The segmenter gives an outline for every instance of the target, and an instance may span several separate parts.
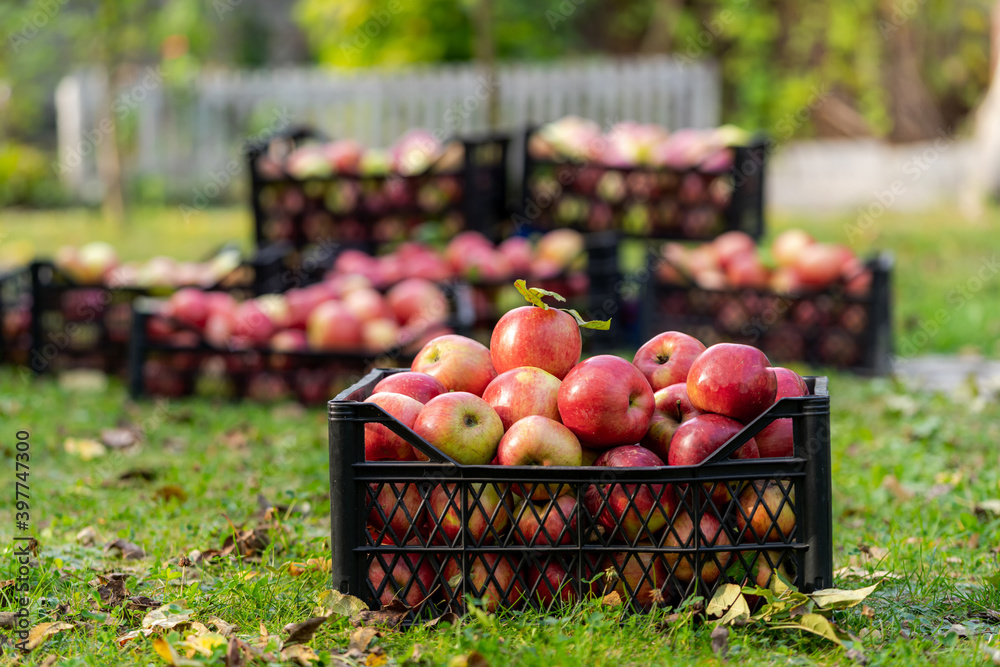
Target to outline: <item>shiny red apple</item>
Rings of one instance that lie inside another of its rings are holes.
[[[500,318],[493,330],[490,342],[490,353],[494,368],[500,373],[516,368],[526,366],[540,368],[550,373],[559,379],[563,379],[579,360],[582,348],[582,339],[579,326],[576,320],[566,312],[552,308],[545,309],[537,306],[523,306],[509,311]]]
[[[389,375],[378,382],[372,390],[372,394],[387,392],[401,394],[411,397],[424,404],[434,397],[448,392],[442,383],[434,377],[425,373],[407,371]]]
[[[793,418],[775,419],[757,434],[755,438],[761,458],[778,457],[792,457],[794,452],[793,433]],[[773,367],[777,382],[776,401],[782,398],[806,396],[810,393],[805,382],[798,374],[786,368]]]
[[[488,385],[498,375],[492,363],[490,350],[477,341],[457,334],[447,334],[433,339],[426,343],[417,354],[411,365],[411,371],[426,373],[435,377],[450,391],[471,393],[480,397]]]
[[[375,423],[366,423],[364,427],[365,433],[365,461],[392,460],[407,461],[416,459],[415,450],[408,442],[384,425]],[[391,393],[378,393],[370,396],[363,402],[376,404],[402,424],[412,429],[414,424],[424,405],[412,397]]]
[[[533,466],[582,466],[582,450],[578,440],[571,430],[559,422],[539,415],[532,415],[516,421],[503,436],[497,448],[497,460],[502,465]],[[568,485],[542,484],[532,486],[516,484],[511,488],[520,496],[530,495],[532,500],[546,500],[569,491]]]
[[[638,443],[648,430],[654,409],[653,391],[642,372],[628,361],[612,355],[599,355],[583,361],[573,368],[563,381],[558,393],[558,406],[562,422],[578,437],[582,446],[595,449],[603,449]]]
[[[539,415],[558,421],[560,417],[557,402],[560,380],[553,375],[539,368],[531,367],[520,367],[499,374],[486,388],[482,396],[500,416],[506,432],[516,421],[528,416]]]
[[[413,430],[439,450],[461,464],[470,465],[486,465],[497,455],[497,447],[504,434],[502,421],[493,409],[480,397],[470,393],[458,391],[440,395],[425,403],[414,424]]]
[[[703,412],[720,414],[745,423],[752,420],[773,404],[776,392],[776,379],[766,356],[758,349],[747,345],[720,343],[710,347],[695,360],[689,371],[687,379],[687,390],[692,406]]]
[[[588,511],[604,528],[607,534],[622,537],[630,542],[652,539],[653,534],[669,522],[678,502],[672,485],[656,484],[616,484],[590,485],[584,494],[584,504]],[[653,453],[638,445],[618,447],[607,451],[595,461],[594,466],[614,468],[657,467],[665,465],[663,461]]]
[[[686,383],[682,381],[654,392],[655,409],[649,429],[640,444],[654,453],[663,460],[667,462],[669,447],[673,436],[680,424],[702,413],[692,406],[688,397]]]
[[[692,336],[680,332],[671,331],[658,334],[641,346],[634,356],[633,363],[644,375],[654,392],[677,383],[685,382],[691,365],[698,356],[706,349],[705,345]]]

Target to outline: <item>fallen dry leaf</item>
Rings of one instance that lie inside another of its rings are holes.
[[[88,461],[106,454],[106,447],[99,442],[91,439],[87,439],[67,438],[64,442],[64,451],[69,454],[77,456],[85,461]]]
[[[129,429],[117,428],[112,429],[106,429],[102,430],[100,438],[101,442],[106,446],[112,449],[124,449],[135,445],[138,441],[135,433]]]
[[[178,664],[180,660],[180,656],[174,648],[164,637],[158,636],[153,639],[152,644],[154,650],[156,654],[173,667]]]
[[[422,661],[423,653],[423,646],[418,643],[414,644],[408,657],[405,659],[403,664],[418,664]]]
[[[894,475],[890,474],[884,477],[882,481],[881,486],[889,491],[898,501],[903,502],[909,501],[915,496],[914,492],[904,487]]]
[[[368,609],[367,605],[357,597],[343,594],[339,591],[330,589],[321,592],[318,596],[318,610],[317,615],[326,615],[333,614],[350,617],[354,617],[361,612]]]
[[[165,629],[170,629],[189,621],[194,612],[183,608],[179,603],[168,603],[148,612],[144,617],[141,624],[142,629],[147,630],[151,630],[156,628]]]
[[[620,595],[617,591],[613,591],[602,598],[601,604],[605,606],[618,607],[624,604]]]
[[[39,663],[38,667],[52,667],[56,664],[59,659],[59,655],[51,654],[44,659],[41,663]]]
[[[129,481],[133,480],[152,481],[156,478],[157,473],[154,469],[140,468],[128,470],[120,474],[117,478],[118,481]]]
[[[225,659],[225,667],[244,667],[247,663],[248,658],[253,658],[253,653],[249,646],[241,640],[235,637],[230,637]]]
[[[356,648],[362,651],[366,651],[374,637],[382,636],[380,631],[372,627],[364,626],[354,630],[350,637],[349,648]]]
[[[218,632],[224,636],[228,637],[234,633],[236,626],[226,622],[217,617],[211,617],[208,621],[209,625],[215,627]]]
[[[125,583],[129,575],[125,573],[115,572],[105,575],[99,574],[96,576],[97,582],[97,589],[103,606],[106,608],[117,606],[127,599],[129,595]]]
[[[15,612],[0,612],[0,628],[14,628],[16,623],[17,617]]]
[[[143,549],[137,545],[120,538],[106,545],[104,549],[106,553],[112,551],[119,551],[124,559],[129,560],[135,560],[145,558],[145,553]]]
[[[713,629],[711,636],[711,648],[713,652],[721,657],[725,657],[728,651],[728,642],[729,632],[728,628],[720,625]]]
[[[144,612],[162,606],[162,601],[157,600],[143,595],[135,595],[129,597],[125,605],[126,609],[133,612]]]
[[[424,627],[428,629],[434,629],[440,624],[447,623],[455,626],[460,620],[460,616],[453,612],[449,611],[444,613],[440,616],[424,623]]]
[[[91,526],[87,526],[78,532],[75,537],[75,541],[81,545],[89,547],[97,543],[99,536],[96,530]]]
[[[350,620],[356,626],[376,625],[390,628],[394,628],[401,624],[404,618],[414,609],[398,599],[394,599],[387,605],[383,605],[381,609],[376,611],[362,611]]]
[[[186,502],[188,495],[184,489],[177,485],[169,484],[171,485],[165,485],[157,489],[153,494],[153,498],[160,501],[167,502],[171,500],[176,500],[180,503]]]
[[[42,644],[47,638],[65,630],[71,630],[75,627],[71,624],[62,622],[48,622],[41,623],[31,628],[25,646],[28,651],[33,650]]]
[[[871,586],[855,590],[834,589],[834,588],[818,590],[808,595],[820,607],[826,609],[844,609],[849,608],[861,603],[878,588],[879,584],[877,583]]]
[[[875,579],[899,579],[903,576],[888,570],[877,570],[869,571],[866,567],[848,566],[838,569],[833,575],[838,578]]]
[[[298,623],[290,624],[284,626],[283,631],[289,634],[284,641],[284,645],[297,644],[304,644],[310,641],[318,628],[328,619],[328,616],[317,616]]]
[[[448,662],[448,667],[489,667],[489,663],[483,655],[474,649],[472,652],[465,656],[457,656]]]
[[[284,647],[280,652],[280,657],[282,661],[288,661],[290,660],[303,667],[309,667],[320,658],[313,649],[307,646],[299,644],[295,644]]]
[[[242,449],[247,446],[251,438],[251,434],[256,438],[256,431],[252,432],[246,428],[235,428],[226,432],[219,438],[222,444],[231,449]]]

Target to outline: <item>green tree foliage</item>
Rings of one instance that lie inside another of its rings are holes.
[[[914,56],[920,80],[930,93],[932,114],[943,119],[945,129],[957,128],[988,86],[989,12],[993,0],[751,0],[548,0],[538,1],[493,1],[495,49],[499,60],[528,60],[597,53],[613,54],[671,52],[684,59],[713,58],[719,60],[723,79],[725,120],[753,128],[763,128],[782,138],[814,134],[813,113],[823,100],[832,97],[857,114],[875,135],[889,135],[897,121],[888,85],[899,75],[891,46],[899,38]],[[459,61],[473,58],[472,0],[299,0],[295,11],[320,63],[343,67]]]

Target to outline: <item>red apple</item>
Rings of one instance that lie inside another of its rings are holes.
[[[362,344],[366,349],[374,351],[382,351],[390,349],[399,344],[401,328],[394,319],[380,318],[382,317],[362,322]]]
[[[769,273],[755,253],[738,255],[730,259],[726,266],[725,274],[728,282],[732,287],[741,288],[766,289],[769,283]]]
[[[558,421],[539,415],[532,415],[523,418],[514,423],[501,439],[497,448],[498,462],[502,465],[535,466],[582,466],[582,451],[578,440],[572,431]],[[521,496],[529,494],[532,500],[545,500],[569,492],[569,486],[553,484],[530,487],[517,484],[513,486],[514,492]]]
[[[342,300],[343,306],[362,323],[378,319],[387,318],[395,319],[394,315],[381,294],[376,289],[366,288],[352,291],[344,296]]]
[[[447,321],[449,314],[449,307],[447,299],[439,287],[428,280],[420,278],[408,278],[391,287],[386,295],[386,301],[400,323],[405,325],[414,324],[423,328]]]
[[[578,324],[574,318],[566,312],[552,308],[546,309],[534,306],[522,306],[504,314],[494,328],[490,342],[490,353],[494,368],[500,373],[523,366],[540,368],[562,380],[579,360],[582,348],[582,339]]]
[[[296,329],[284,329],[274,334],[269,341],[269,346],[272,350],[279,351],[301,351],[307,349],[307,341],[304,332]]]
[[[511,519],[509,507],[502,499],[504,491],[499,485],[492,484],[471,483],[464,500],[469,512],[466,524],[468,531],[468,538],[475,546],[493,543],[499,540],[510,525]],[[432,491],[429,499],[431,531],[429,537],[432,542],[449,545],[462,544],[462,528],[463,500],[455,484],[437,485]]]
[[[415,450],[408,442],[384,425],[375,423],[366,423],[364,427],[365,433],[365,461],[393,460],[406,461],[416,459]],[[402,424],[412,429],[416,420],[424,405],[411,397],[393,393],[376,393],[364,401],[378,405]]]
[[[687,394],[686,382],[681,381],[654,393],[655,408],[649,429],[640,444],[650,450],[664,461],[668,460],[668,453],[671,440],[680,424],[702,413],[695,409],[691,404]]]
[[[444,568],[445,592],[446,599],[451,600],[469,595],[480,600],[482,609],[488,613],[494,612],[501,607],[514,607],[522,601],[524,594],[523,588],[515,573],[520,569],[517,559],[509,554],[483,553],[474,555],[467,577],[463,571],[459,560],[453,557],[448,560]]]
[[[221,349],[226,349],[230,348],[236,325],[236,321],[235,312],[230,313],[220,312],[209,316],[204,328],[204,333],[206,341],[210,344]]]
[[[489,384],[483,393],[483,397],[500,416],[506,432],[517,421],[527,416],[538,415],[559,421],[560,417],[557,402],[560,380],[551,374],[539,368],[531,367],[520,367],[501,373]]]
[[[554,499],[539,503],[528,500],[523,501],[515,511],[514,523],[516,527],[514,538],[517,543],[528,547],[566,545],[577,541],[577,499],[571,495],[563,495]]]
[[[415,399],[421,403],[425,403],[436,396],[446,393],[447,389],[436,378],[425,373],[407,371],[390,375],[384,378],[376,384],[372,391],[373,395],[382,392],[387,392],[401,394]]]
[[[77,278],[81,283],[90,284],[101,283],[109,272],[118,266],[119,260],[113,247],[103,242],[91,242],[80,248],[76,256],[78,273]]]
[[[729,546],[731,542],[725,529],[714,515],[707,513],[701,515],[697,537],[694,536],[694,523],[690,513],[683,511],[673,521],[667,531],[663,542],[664,546],[689,549],[691,554],[677,552],[664,554],[664,558],[668,567],[672,570],[673,577],[684,584],[694,579],[695,565],[693,553],[696,549],[717,546]],[[701,551],[700,579],[707,586],[713,584],[725,570],[732,555],[730,551],[714,552]]]
[[[562,228],[550,231],[539,239],[536,249],[536,256],[540,259],[549,260],[563,269],[574,268],[579,264],[585,250],[585,238],[580,232],[570,229]]]
[[[362,344],[362,324],[339,301],[326,301],[315,308],[309,316],[307,323],[307,335],[310,347],[317,350],[355,349]]]
[[[720,447],[743,428],[742,424],[724,416],[710,413],[698,415],[684,422],[677,428],[669,446],[667,464],[674,466],[682,466],[697,465],[706,459]],[[704,484],[705,490],[716,504],[721,506],[733,497],[729,484],[722,482]],[[730,456],[734,459],[744,459],[759,458],[759,453],[755,441],[751,438]]]
[[[794,448],[793,439],[793,420],[789,418],[774,420],[757,434],[755,438],[761,458],[776,457],[792,457]],[[782,398],[807,396],[809,392],[805,381],[793,371],[780,367],[773,368],[777,382],[776,401]]]
[[[693,337],[680,332],[671,331],[658,334],[641,346],[634,356],[633,363],[644,375],[654,392],[677,383],[685,382],[691,365],[698,356],[706,349],[705,345]]]
[[[649,609],[663,598],[662,591],[668,580],[668,573],[663,554],[657,554],[645,552],[634,553],[630,552],[615,553],[607,562],[607,568],[613,568],[620,581],[614,589],[626,604],[631,604],[641,609]]]
[[[533,564],[529,569],[529,584],[534,592],[533,596],[544,607],[550,607],[557,598],[560,602],[569,604],[576,600],[576,592],[574,584],[575,577],[566,571],[564,567],[555,560],[545,565],[542,571]],[[591,591],[591,586],[585,582],[579,582],[586,592]]]
[[[706,459],[732,437],[743,429],[743,424],[719,414],[706,413],[692,417],[678,426],[670,445],[667,463],[672,466],[682,466],[697,465]],[[737,459],[760,458],[756,443],[752,437],[732,454],[732,458]]]
[[[794,488],[790,480],[768,480],[754,482],[746,486],[740,494],[738,499],[737,524],[742,541],[762,543],[769,542],[783,542],[790,539],[796,524],[794,504],[795,500]]]
[[[411,607],[415,607],[432,593],[435,579],[435,571],[429,562],[434,556],[415,553],[379,553],[374,555],[368,570],[368,578],[373,590],[382,605],[389,605],[395,598]],[[388,568],[391,572],[391,576],[387,578],[385,572]]]
[[[497,446],[503,436],[503,425],[499,416],[482,398],[468,392],[457,391],[439,395],[426,403],[414,423],[413,430],[442,452],[461,464],[472,465],[486,465],[497,455]]]
[[[794,266],[802,282],[807,286],[814,289],[822,289],[839,279],[845,264],[849,262],[854,253],[842,245],[815,243],[802,248]]]
[[[164,312],[165,315],[185,324],[201,329],[205,326],[210,314],[208,304],[207,293],[201,290],[193,288],[184,288],[174,293],[167,302]]]
[[[726,232],[718,236],[712,243],[713,248],[722,266],[726,268],[732,260],[738,256],[745,255],[756,255],[757,249],[753,238],[743,231],[734,230]]]
[[[236,312],[233,335],[246,340],[252,345],[258,346],[266,344],[277,329],[275,323],[256,300],[240,303]]]
[[[797,229],[792,229],[779,233],[773,241],[771,247],[771,253],[774,260],[780,267],[790,267],[796,264],[803,248],[816,242],[807,232]]]
[[[416,484],[411,483],[368,484],[367,501],[371,506],[366,523],[370,529],[377,531],[385,530],[386,536],[392,544],[403,544],[419,536],[418,531],[423,521],[425,511],[422,507],[422,496]]]
[[[507,259],[510,265],[512,271],[518,278],[527,278],[529,273],[534,252],[531,243],[527,238],[519,236],[514,236],[504,240],[498,247],[499,252],[503,254]]]
[[[648,430],[654,409],[653,391],[641,371],[626,360],[610,355],[599,355],[585,360],[573,368],[564,379],[558,393],[558,408],[563,422],[578,438],[583,446],[595,449],[606,449],[617,446],[638,443]]]
[[[766,356],[758,349],[747,345],[720,343],[710,347],[695,360],[690,369],[687,379],[687,390],[692,405],[700,411],[724,415],[745,423],[752,420],[773,404],[776,391],[776,379]]]
[[[489,349],[477,341],[460,335],[450,334],[436,337],[430,341],[419,351],[411,365],[411,371],[421,372],[434,376],[450,391],[471,393],[480,397],[488,385],[498,375],[492,363]]]
[[[676,508],[677,500],[672,485],[654,484],[606,484],[599,487],[594,485],[588,487],[584,496],[584,504],[588,511],[604,528],[608,535],[625,537],[629,542],[652,539],[652,535],[668,523]],[[616,468],[653,467],[663,466],[664,462],[651,452],[638,445],[616,447],[607,451],[595,461],[594,466]]]

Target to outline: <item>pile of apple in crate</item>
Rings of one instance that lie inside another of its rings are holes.
[[[722,582],[766,586],[776,573],[793,582],[801,553],[825,547],[807,543],[798,530],[794,486],[810,482],[793,446],[811,426],[800,422],[803,412],[772,410],[785,397],[826,406],[825,382],[772,366],[759,349],[734,343],[708,347],[684,333],[662,332],[640,347],[632,360],[606,354],[581,360],[581,327],[604,329],[608,322],[583,322],[576,312],[556,308],[558,295],[517,282],[517,287],[531,304],[509,311],[495,325],[489,347],[455,334],[429,340],[406,371],[378,370],[331,402],[331,466],[356,443],[339,441],[338,420],[364,421],[363,462],[355,460],[353,480],[367,525],[361,525],[351,555],[361,579],[349,587],[372,605],[406,604],[415,619],[476,598],[486,610],[575,600],[583,596],[616,594],[635,611],[677,602],[693,594],[709,595]],[[333,514],[355,511],[342,505],[336,491],[331,498]],[[355,536],[339,534],[334,520],[334,551]],[[701,476],[701,463],[729,461]],[[828,519],[813,527],[819,533],[830,529]],[[771,420],[770,413],[795,417]]]

